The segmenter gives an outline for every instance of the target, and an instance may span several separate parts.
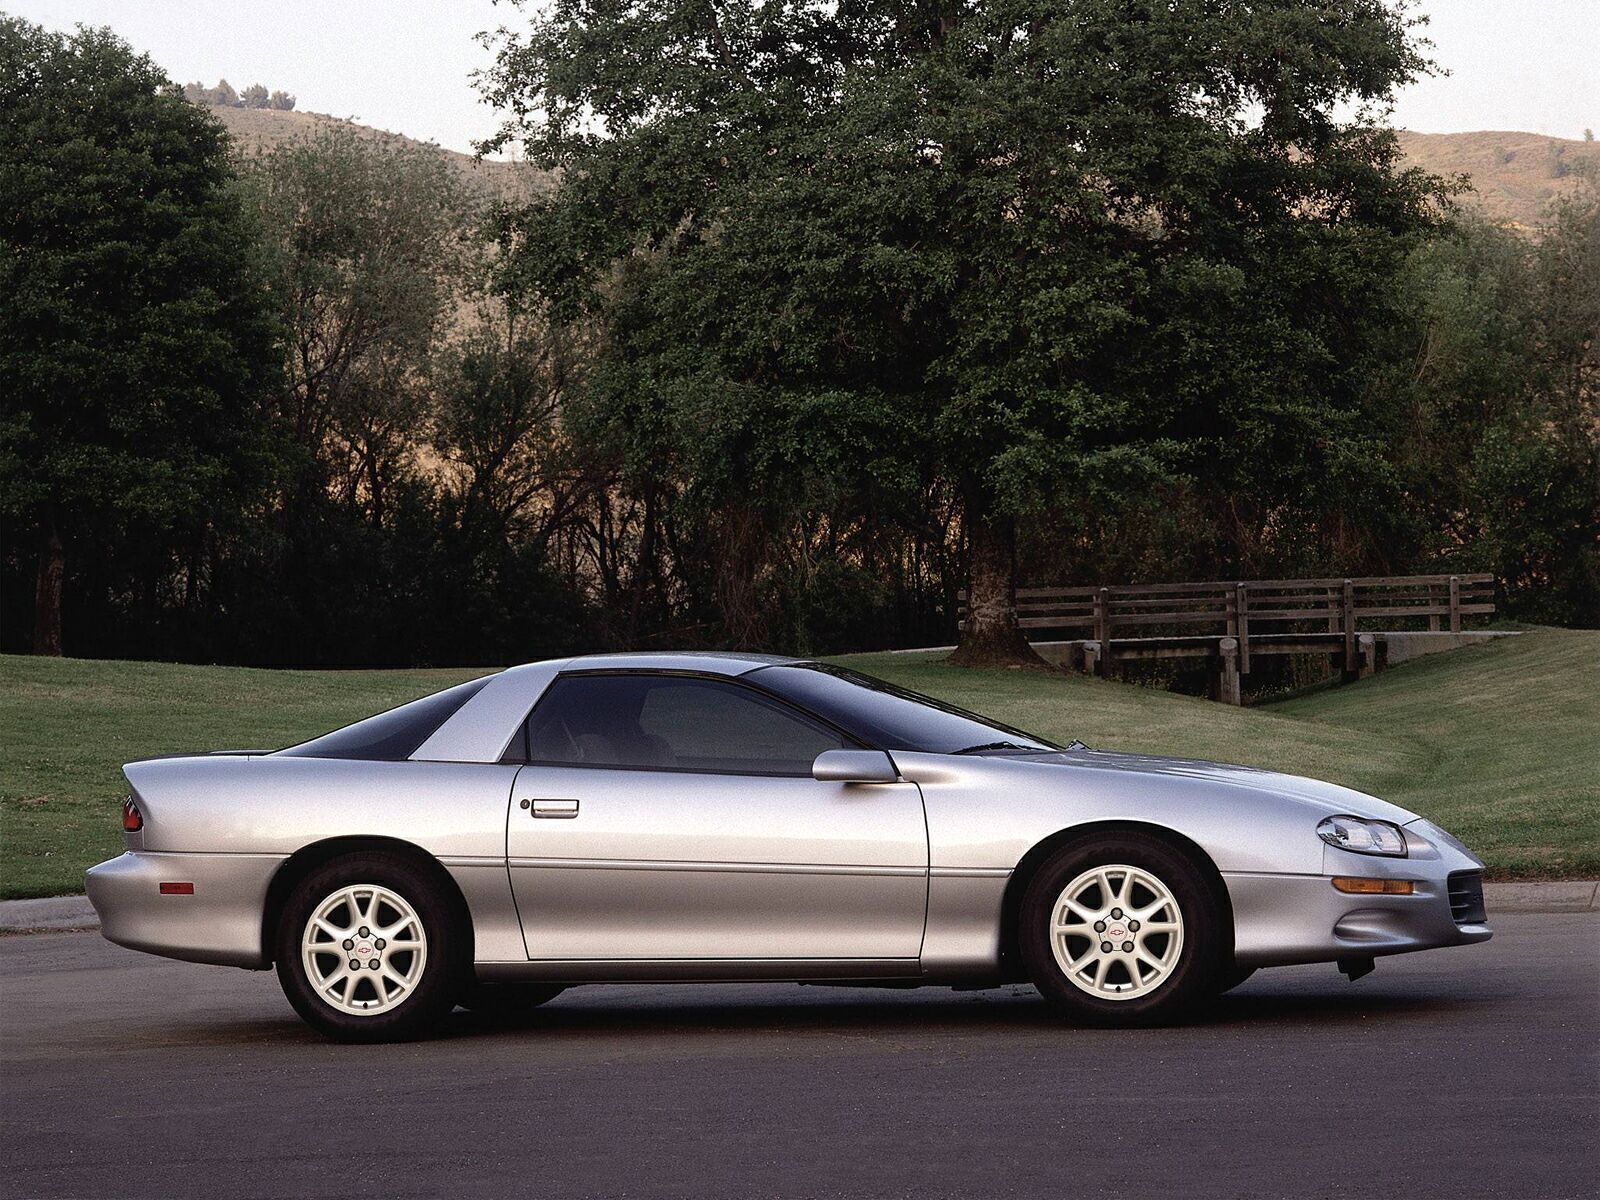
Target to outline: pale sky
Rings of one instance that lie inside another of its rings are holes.
[[[252,3],[205,0],[0,0],[0,9],[60,30],[78,23],[107,25],[150,56],[178,82],[227,80],[238,89],[255,82],[295,94],[302,110],[324,112],[463,151],[496,128],[496,116],[479,102],[469,76],[490,61],[473,34],[522,19],[515,9],[484,0],[256,0]],[[1587,126],[1600,130],[1600,0],[1423,0],[1418,8],[1432,19],[1426,35],[1437,44],[1432,56],[1452,73],[1417,83],[1400,95],[1394,119],[1400,127],[1426,132],[1517,130],[1578,139]]]

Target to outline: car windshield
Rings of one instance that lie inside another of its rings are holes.
[[[831,664],[808,662],[761,667],[746,676],[753,682],[817,714],[868,743],[882,749],[944,753],[1017,750],[1060,750],[1054,743],[868,675]]]

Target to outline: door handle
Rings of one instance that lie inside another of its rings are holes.
[[[575,818],[579,811],[579,801],[575,799],[564,799],[547,798],[543,799],[533,799],[531,805],[533,818]]]

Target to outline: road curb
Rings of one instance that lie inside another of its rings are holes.
[[[1495,912],[1575,912],[1600,910],[1600,881],[1591,880],[1485,883],[1485,906],[1491,915]]]
[[[1494,914],[1506,912],[1541,913],[1600,911],[1600,880],[1489,883],[1485,885],[1485,901],[1492,920]],[[0,901],[0,932],[21,933],[98,928],[98,918],[86,897],[79,896]]]
[[[47,898],[0,901],[0,931],[11,933],[71,929],[98,928],[98,918],[86,896],[78,895]]]

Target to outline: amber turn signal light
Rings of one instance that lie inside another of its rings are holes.
[[[1413,881],[1404,880],[1350,877],[1332,877],[1333,888],[1345,893],[1358,894],[1409,895],[1414,893]]]

